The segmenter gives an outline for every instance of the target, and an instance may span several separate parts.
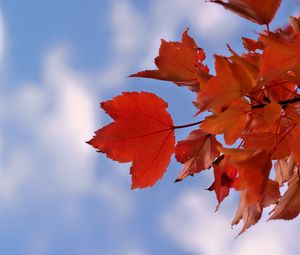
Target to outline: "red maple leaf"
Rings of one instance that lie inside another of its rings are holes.
[[[230,0],[226,2],[222,0],[212,0],[210,1],[219,4],[223,6],[227,9],[236,13],[243,17],[261,25],[270,23],[274,17],[281,3],[281,0],[264,0],[263,2],[260,0]]]
[[[165,80],[174,82],[178,85],[184,85],[189,86],[196,91],[200,89],[199,84],[198,84],[203,77],[208,76],[208,67],[201,62],[205,59],[205,54],[203,49],[199,48],[193,38],[188,35],[188,29],[183,32],[182,38],[182,42],[169,42],[162,40],[159,52],[159,56],[155,59],[155,63],[159,70],[148,70],[139,72],[129,76],[132,77],[153,78],[154,79]]]
[[[132,162],[132,164],[130,172],[132,176],[132,188],[142,188],[154,185],[163,175],[170,161],[171,155],[173,154],[175,145],[173,122],[170,116],[166,110],[167,104],[162,99],[151,93],[143,92],[125,92],[125,93],[101,104],[102,109],[113,118],[114,122],[96,131],[95,136],[88,143],[99,150],[104,153],[110,158],[119,162]]]

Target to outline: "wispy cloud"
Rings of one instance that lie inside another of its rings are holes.
[[[84,73],[74,69],[70,63],[72,54],[70,49],[66,46],[57,46],[48,52],[45,59],[41,82],[27,82],[20,85],[18,90],[11,92],[10,97],[2,97],[8,110],[3,121],[19,127],[17,131],[6,129],[7,138],[22,133],[27,135],[20,137],[20,144],[4,139],[4,146],[9,148],[5,155],[7,160],[1,161],[0,170],[0,196],[8,201],[18,200],[25,195],[21,190],[40,190],[34,195],[40,198],[44,196],[54,197],[58,194],[79,199],[85,193],[105,199],[122,210],[128,211],[130,202],[126,199],[126,195],[97,177],[97,172],[104,169],[96,170],[95,163],[96,153],[84,142],[89,139],[100,124],[96,117],[98,113],[93,109],[98,109],[98,101],[94,94],[91,84],[95,81]],[[123,181],[125,179],[120,175]]]
[[[60,235],[70,236],[77,235],[79,242],[73,246],[79,248],[74,254],[96,254],[105,244],[108,251],[121,251],[113,254],[123,254],[134,255],[147,254],[147,248],[152,251],[160,247],[142,247],[149,242],[141,239],[150,237],[154,239],[155,233],[146,233],[152,218],[145,220],[144,201],[139,201],[139,195],[129,190],[130,184],[129,167],[97,158],[94,150],[84,143],[102,123],[98,103],[107,91],[119,90],[119,85],[125,85],[125,80],[130,71],[153,67],[153,59],[157,54],[161,37],[170,40],[179,40],[182,30],[187,26],[191,27],[191,32],[201,43],[211,41],[216,45],[231,37],[241,26],[237,18],[218,7],[200,0],[175,0],[147,1],[147,9],[139,8],[134,0],[111,0],[107,23],[111,38],[110,57],[103,60],[103,69],[93,72],[79,70],[72,65],[73,54],[68,45],[56,45],[45,53],[45,58],[42,62],[40,78],[36,80],[27,80],[8,88],[5,84],[0,84],[0,89],[5,88],[5,93],[0,93],[0,121],[4,128],[0,130],[0,212],[16,215],[7,218],[11,226],[16,218],[23,222],[38,221],[39,226],[25,226],[26,240],[25,254],[46,254],[53,246],[61,245]],[[265,225],[247,233],[247,240],[239,237],[238,244],[233,245],[233,235],[229,228],[230,218],[222,213],[213,214],[215,205],[196,191],[189,191],[179,198],[176,204],[169,207],[162,220],[162,225],[167,236],[173,240],[177,248],[197,254],[231,254],[235,255],[246,254],[250,248],[255,255],[267,247],[274,255],[281,254],[291,242],[281,245],[281,225],[273,224],[265,230]],[[7,50],[6,29],[2,14],[0,14],[0,64]],[[98,243],[98,240],[112,240],[112,243]],[[284,233],[297,233],[292,227]],[[141,208],[137,208],[135,199],[141,203]],[[133,226],[139,225],[136,230],[131,233]],[[94,239],[94,246],[89,246],[92,241],[86,239]]]
[[[153,1],[148,3],[147,14],[138,9],[132,0],[113,0],[111,3],[111,12],[108,21],[111,25],[112,33],[112,46],[111,58],[107,61],[108,63],[100,73],[98,77],[102,85],[111,87],[124,82],[124,78],[133,70],[150,69],[154,67],[154,59],[158,52],[161,38],[168,40],[180,40],[180,33],[184,31],[177,32],[180,28],[190,27],[192,32],[197,38],[216,46],[220,45],[225,46],[224,41],[228,41],[241,27],[241,23],[236,21],[239,19],[215,5],[203,1],[191,0],[188,2],[181,0],[175,0]]]
[[[206,193],[195,190],[189,190],[184,193],[178,198],[177,202],[166,211],[162,217],[162,222],[163,230],[177,245],[181,250],[195,254],[216,255],[220,254],[229,255],[246,255],[251,254],[262,255],[267,253],[277,255],[292,254],[296,254],[300,247],[299,243],[294,239],[298,235],[299,221],[291,223],[279,221],[265,223],[266,215],[261,222],[250,229],[236,240],[234,238],[237,232],[230,229],[231,218],[224,212],[226,208],[220,212],[214,213],[215,201],[211,195]],[[232,203],[226,205],[232,207]]]

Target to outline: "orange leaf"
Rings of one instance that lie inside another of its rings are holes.
[[[261,25],[266,24],[266,25],[270,23],[274,17],[281,3],[281,0],[264,0],[263,2],[260,0],[230,0],[226,2],[222,0],[212,0],[210,1],[221,5],[223,6],[223,7],[232,11],[243,17]]]
[[[261,60],[260,75],[263,79],[265,83],[272,81],[274,79],[280,78],[283,76],[292,81],[299,82],[299,76],[300,72],[299,68],[300,60],[300,33],[297,33],[295,37],[291,39],[283,38],[279,34],[274,34],[270,37],[262,36],[261,39],[265,45],[265,48]],[[297,73],[291,76],[290,73]]]
[[[259,202],[256,202],[250,205],[247,202],[247,194],[244,190],[240,194],[240,202],[239,207],[235,216],[232,222],[232,226],[237,224],[239,223],[241,219],[243,219],[244,225],[242,229],[239,234],[239,235],[246,231],[248,228],[257,223],[259,219],[260,219],[262,214],[263,208],[268,206],[277,202],[280,197],[279,187],[277,182],[274,181],[269,179],[267,183],[266,184],[266,188],[263,195],[263,199]]]
[[[239,63],[231,62],[227,58],[215,55],[215,66],[217,75],[213,78],[209,79],[203,90],[198,93],[197,98],[195,104],[200,110],[200,112],[210,109],[214,109],[216,111],[221,111],[225,107],[229,106],[234,100],[239,98],[247,93],[252,90],[254,85],[252,79],[246,69],[246,66]]]
[[[227,156],[226,156],[218,162],[214,163],[213,168],[214,166],[214,177],[215,179],[212,185],[207,189],[211,191],[213,190],[215,191],[218,202],[217,210],[223,199],[229,195],[230,189],[232,187],[234,179],[236,178],[237,170],[234,166],[231,165],[229,161]]]
[[[155,63],[159,70],[148,70],[136,73],[137,74],[130,75],[130,77],[135,77],[150,78],[162,80],[172,81],[179,85],[184,85],[191,86],[195,91],[200,89],[198,82],[198,73],[203,74],[200,76],[208,76],[208,67],[201,62],[205,59],[205,54],[203,50],[197,46],[196,42],[188,34],[188,29],[186,29],[182,36],[182,42],[169,42],[162,40],[159,52],[159,56],[155,59]]]
[[[203,130],[212,134],[219,134],[224,133],[224,137],[226,144],[232,144],[239,138],[243,131],[247,123],[248,119],[249,112],[251,108],[249,104],[246,100],[238,100],[229,107],[226,111],[218,113],[214,115],[206,117],[201,126]]]
[[[293,29],[294,32],[300,32],[300,19],[299,17],[295,17],[291,16],[290,19],[290,24]]]
[[[132,189],[137,188],[143,188],[154,185],[163,175],[170,161],[170,158],[174,151],[175,141],[174,135],[173,122],[168,112],[166,111],[167,105],[162,99],[152,93],[142,92],[125,92],[123,94],[101,104],[101,107],[113,118],[114,122],[96,131],[95,135],[88,143],[107,155],[107,157],[120,162],[132,162],[131,168],[130,172],[132,176]]]
[[[266,188],[267,183],[270,170],[271,170],[272,164],[269,153],[266,151],[261,149],[256,151],[237,149],[220,148],[221,152],[222,152],[226,155],[230,156],[230,160],[232,165],[236,167],[238,171],[238,176],[235,180],[234,187],[238,190],[242,191],[243,190],[247,190],[247,202],[249,205],[258,201],[261,201],[264,192]]]
[[[244,139],[244,143],[243,147],[246,149],[257,149],[255,150],[263,149],[269,152],[272,152],[271,157],[273,159],[283,159],[289,155],[291,151],[288,143],[287,139],[281,136],[282,135],[278,135],[268,132],[264,132],[260,133],[249,133],[243,134],[242,138]]]
[[[292,152],[292,155],[297,163],[300,165],[300,149],[299,142],[300,132],[300,128],[299,124],[294,128],[293,128],[289,135],[287,137],[289,144],[290,147]]]
[[[286,116],[287,114],[289,121],[290,119],[290,124],[300,124],[300,110],[299,112],[300,106],[300,102],[294,102],[296,103],[289,104],[287,105],[286,110]],[[298,97],[293,98],[295,99],[299,99],[299,95]]]
[[[266,185],[266,187],[265,191],[263,195],[263,199],[262,199],[261,203],[263,207],[267,207],[273,204],[277,203],[281,196],[280,197],[279,185],[277,182],[270,179],[269,179]]]
[[[236,180],[235,187],[239,190],[247,190],[247,200],[249,204],[250,204],[261,199],[261,197],[265,190],[270,170],[271,170],[272,164],[271,160],[268,154],[265,150],[261,150],[254,153],[246,160],[241,161],[234,164],[238,169],[239,176]]]
[[[274,212],[270,218],[271,219],[284,219],[289,220],[294,218],[297,217],[300,212],[300,184],[299,177],[298,173],[295,173],[293,177],[289,182],[287,191],[286,191],[276,207],[274,208]]]
[[[256,41],[250,38],[242,37],[243,44],[244,48],[248,50],[249,51],[255,52],[257,50],[263,50],[264,46],[261,41]]]
[[[179,162],[184,164],[184,167],[178,176],[176,180],[180,181],[189,175],[192,175],[210,167],[212,163],[220,154],[219,149],[218,151],[217,147],[222,145],[216,140],[215,136],[202,131],[201,129],[192,131],[186,139],[178,142],[175,149],[175,157]]]
[[[233,220],[231,224],[232,226],[238,224],[242,218],[244,223],[243,227],[239,233],[238,236],[245,232],[248,228],[257,223],[261,217],[263,208],[262,207],[259,203],[255,203],[250,205],[248,205],[246,195],[247,193],[243,190],[240,194],[240,202],[239,207]]]
[[[281,118],[282,112],[282,106],[275,101],[271,101],[273,102],[267,104],[262,108],[254,109],[252,112],[253,120],[251,124],[251,128],[257,132],[271,132],[275,133],[281,130],[279,129],[277,130],[278,127],[280,127],[279,122]]]
[[[279,101],[288,100],[292,98],[293,97],[293,93],[295,90],[295,84],[285,80],[280,79],[282,80],[275,80],[269,83],[268,88],[269,93],[271,98],[274,100]]]
[[[296,165],[295,161],[294,161],[293,157],[288,158],[290,159],[277,160],[274,165],[275,173],[275,179],[279,184],[281,186],[286,182],[290,180],[290,179],[293,175]]]

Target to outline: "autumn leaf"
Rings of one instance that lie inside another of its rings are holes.
[[[227,58],[215,55],[215,60],[216,76],[210,79],[205,86],[202,91],[198,93],[195,105],[199,108],[199,112],[202,112],[211,109],[218,112],[227,107],[235,100],[246,94],[252,90],[254,85],[251,78],[243,66],[239,63],[232,62]]]
[[[280,126],[279,122],[281,118],[282,112],[282,106],[275,101],[272,102],[267,104],[262,108],[254,109],[252,112],[253,120],[251,124],[251,128],[255,130],[256,133],[260,133],[271,132],[275,134],[279,131],[277,130]]]
[[[233,166],[237,168],[238,176],[233,185],[236,189],[240,191],[244,190],[248,192],[246,194],[247,198],[247,203],[250,204],[260,201],[265,190],[269,175],[272,165],[271,159],[269,153],[265,150],[261,150],[263,149],[257,151],[241,149],[219,148],[221,152],[225,154],[225,156],[230,156],[230,161]]]
[[[163,175],[170,161],[170,158],[174,151],[175,144],[173,122],[170,116],[166,110],[167,105],[162,99],[151,93],[143,92],[125,92],[123,94],[101,104],[101,108],[113,118],[114,122],[96,131],[95,135],[88,143],[105,154],[110,158],[119,162],[132,162],[130,173],[132,176],[132,188],[143,188],[154,185]]]
[[[274,209],[274,211],[270,218],[271,219],[282,219],[289,220],[295,218],[300,212],[300,185],[299,174],[295,173],[293,177],[289,182],[287,191],[284,194],[280,200],[278,204]]]
[[[231,224],[232,226],[236,225],[241,221],[239,220],[243,220],[244,224],[243,227],[239,233],[238,236],[242,234],[244,232],[250,227],[258,222],[261,217],[263,208],[262,207],[259,203],[255,203],[250,205],[247,202],[246,196],[247,192],[243,191],[241,192],[240,193],[240,202],[239,207],[233,220]]]
[[[281,196],[280,195],[279,186],[278,182],[277,182],[273,180],[269,179],[267,183],[265,191],[262,199],[261,204],[263,207],[267,207],[273,204],[277,203]]]
[[[279,200],[280,196],[279,188],[278,183],[274,181],[269,179],[266,184],[266,188],[260,201],[256,201],[255,203],[249,204],[247,198],[247,192],[245,191],[240,192],[240,202],[239,207],[234,218],[232,222],[232,226],[238,224],[242,219],[244,223],[243,227],[238,235],[240,235],[244,232],[250,227],[258,222],[262,214],[263,208],[275,203]]]
[[[285,182],[286,182],[290,180],[290,179],[293,175],[296,165],[295,161],[294,161],[293,157],[291,157],[287,159],[277,160],[274,165],[275,173],[275,179],[281,187]]]
[[[293,128],[289,135],[287,137],[291,151],[292,154],[297,163],[300,164],[300,148],[299,144],[300,130],[300,126],[298,125],[294,128]]]
[[[298,33],[291,38],[284,37],[279,34],[274,34],[270,37],[265,36],[261,36],[261,39],[265,46],[261,61],[260,72],[260,76],[263,80],[266,83],[278,78],[284,77],[292,81],[299,82],[299,78],[300,70],[300,33]]]
[[[251,51],[254,52],[257,50],[263,50],[264,46],[262,42],[260,41],[256,41],[250,38],[242,37],[243,44],[244,48],[251,52]]]
[[[155,59],[155,63],[159,70],[148,70],[136,73],[137,74],[130,75],[130,77],[135,77],[150,78],[175,82],[178,85],[184,85],[191,86],[192,89],[198,91],[200,88],[198,82],[204,77],[208,77],[208,67],[202,63],[205,58],[205,54],[203,49],[199,48],[193,38],[188,35],[188,29],[186,29],[182,36],[182,42],[169,42],[162,40],[159,52],[159,56]]]
[[[293,99],[295,88],[295,83],[293,83],[287,80],[283,79],[279,79],[277,80],[273,80],[273,81],[269,83],[267,87],[271,98],[276,101],[278,102],[291,99],[292,97]]]
[[[245,133],[241,136],[244,141],[243,146],[245,149],[256,150],[263,149],[271,153],[271,158],[274,159],[283,159],[288,156],[289,156],[291,152],[287,139],[284,138],[284,136],[275,134],[270,132],[260,132],[256,133]]]
[[[187,138],[183,140],[178,142],[175,149],[175,156],[178,161],[185,165],[175,181],[180,181],[187,177],[188,175],[192,175],[201,172],[201,171],[210,167],[212,163],[220,154],[219,149],[218,151],[217,147],[222,145],[216,140],[215,136],[208,133],[204,132],[200,129],[191,132]]]
[[[237,170],[234,166],[230,164],[229,157],[225,156],[225,158],[222,154],[223,157],[218,160],[213,164],[214,172],[214,177],[215,179],[213,183],[208,189],[210,191],[215,191],[218,202],[217,208],[215,209],[218,209],[221,203],[229,194],[230,190],[233,186],[233,184],[237,174]]]
[[[292,103],[287,105],[286,108],[285,112],[288,117],[289,121],[294,124],[296,125],[300,124],[300,107],[299,96],[295,96],[291,99],[296,101]]]
[[[295,17],[291,16],[290,18],[290,22],[291,26],[293,29],[295,33],[300,32],[300,19],[299,17]]]
[[[88,143],[114,160],[121,162],[131,162],[132,188],[142,188],[152,186],[162,177],[169,163],[173,151],[178,162],[182,163],[183,167],[175,181],[179,181],[207,169],[213,169],[210,173],[213,179],[212,185],[207,189],[216,193],[217,209],[223,200],[229,195],[232,188],[240,192],[241,198],[239,207],[232,224],[237,224],[242,220],[244,224],[240,233],[242,233],[259,220],[265,207],[277,204],[270,219],[292,219],[300,213],[300,186],[299,182],[300,150],[299,142],[300,128],[300,17],[291,17],[287,26],[271,31],[269,26],[282,0],[211,0],[214,2],[254,22],[267,25],[267,29],[261,32],[258,39],[242,38],[245,52],[239,53],[227,45],[229,52],[228,56],[215,55],[215,75],[210,74],[207,66],[202,63],[206,57],[203,50],[198,47],[194,39],[188,35],[188,28],[183,32],[181,42],[168,42],[162,39],[158,57],[155,60],[157,70],[146,70],[130,76],[170,81],[180,86],[187,86],[196,94],[195,106],[198,112],[193,116],[201,119],[178,126],[174,124],[166,109],[168,104],[154,94],[143,92],[127,92],[100,105],[113,119],[112,123],[98,130],[95,135]],[[184,140],[179,141],[175,147],[174,130],[197,126]],[[185,104],[183,96],[176,103],[178,108],[185,112]],[[220,135],[231,148],[226,148],[216,140],[216,135]],[[278,187],[288,183],[288,188],[282,198]]]
[[[263,194],[266,187],[267,182],[270,170],[271,170],[272,164],[270,157],[265,150],[261,150],[253,153],[247,160],[237,161],[235,163],[236,168],[237,166],[239,176],[236,180],[235,184],[235,188],[239,190],[247,190],[247,200],[249,204],[250,204],[261,199],[262,194]]]
[[[264,0],[263,2],[260,0],[230,0],[226,2],[222,0],[211,0],[210,2],[216,3],[221,5],[225,8],[236,13],[241,16],[245,18],[261,25],[265,24],[267,25],[271,22],[275,15],[281,3],[281,0]]]
[[[249,104],[246,100],[238,100],[231,105],[228,109],[223,112],[218,113],[214,115],[206,117],[201,126],[203,130],[212,134],[219,134],[223,133],[226,144],[232,145],[241,135],[246,126],[248,120],[248,116],[251,108]]]

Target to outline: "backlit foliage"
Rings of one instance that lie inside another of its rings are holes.
[[[138,72],[130,77],[153,78],[172,82],[181,87],[188,87],[195,95],[194,104],[198,113],[209,112],[207,117],[194,123],[176,127],[167,111],[167,103],[154,94],[145,92],[126,92],[100,105],[113,119],[112,123],[98,130],[95,135],[88,143],[114,160],[121,162],[132,162],[130,173],[132,177],[132,188],[152,187],[163,175],[174,152],[178,162],[184,165],[175,182],[210,168],[213,172],[214,180],[209,190],[214,191],[219,205],[230,193],[233,188],[240,193],[240,204],[232,224],[238,224],[242,219],[244,223],[241,233],[259,220],[265,207],[276,205],[271,212],[270,219],[292,219],[299,215],[300,209],[300,177],[299,173],[300,155],[300,97],[299,93],[300,73],[300,19],[292,16],[288,26],[273,31],[269,31],[269,25],[281,4],[281,0],[239,0],[219,1],[211,1],[228,9],[251,21],[265,26],[258,39],[242,38],[245,52],[240,55],[229,47],[230,56],[214,55],[216,75],[211,74],[208,67],[203,63],[206,57],[204,52],[188,34],[188,30],[184,30],[181,42],[168,42],[162,39],[158,57],[154,60],[158,69]],[[191,126],[196,128],[183,140],[175,143],[174,130]],[[216,135],[223,135],[225,144],[216,140]],[[282,195],[279,188],[288,183],[287,189]],[[229,148],[226,145],[237,145]]]

